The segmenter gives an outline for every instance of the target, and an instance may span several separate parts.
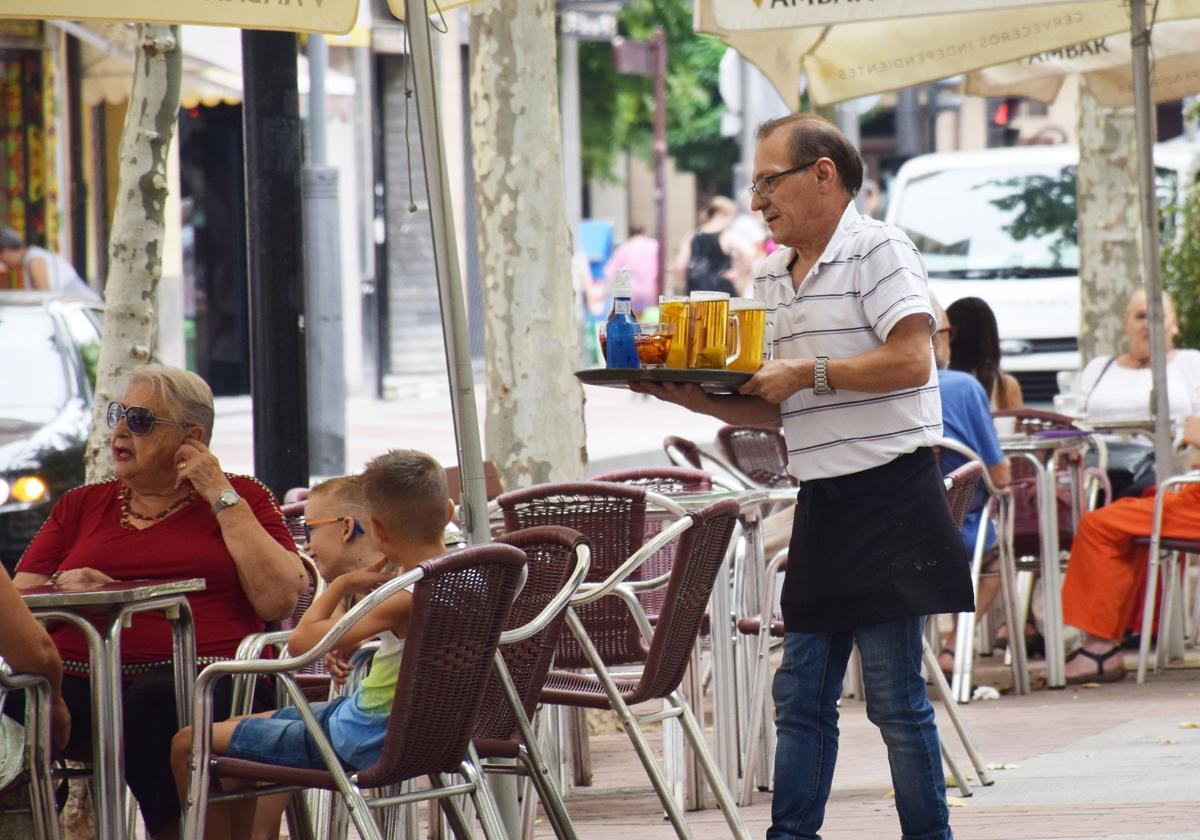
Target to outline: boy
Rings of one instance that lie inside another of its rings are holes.
[[[362,596],[427,559],[444,554],[443,531],[454,510],[448,495],[444,470],[430,456],[411,450],[393,450],[370,461],[360,478],[369,532],[382,556],[373,565],[339,574],[314,602],[290,636],[289,653],[301,654],[315,646],[336,622],[346,598]],[[343,660],[365,640],[378,636],[382,642],[366,678],[357,692],[312,707],[344,765],[360,770],[376,762],[382,747],[396,683],[411,600],[410,593],[401,591],[374,609],[341,638],[335,651]],[[213,753],[292,767],[324,769],[325,765],[293,708],[227,720],[213,727]],[[205,838],[250,838],[255,800],[226,803],[213,803],[208,810]],[[190,772],[191,729],[186,727],[174,737],[172,763],[181,799],[186,798]]]

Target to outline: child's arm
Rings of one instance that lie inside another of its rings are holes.
[[[386,560],[365,569],[340,576],[331,583],[305,614],[291,635],[288,645],[289,652],[295,656],[313,648],[339,620],[339,609],[347,595],[363,595],[394,578],[394,574],[380,571]],[[406,629],[411,597],[409,592],[399,592],[373,609],[340,639],[335,649],[342,657],[347,657],[364,641],[387,629],[402,637]]]

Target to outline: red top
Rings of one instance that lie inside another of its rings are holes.
[[[198,657],[232,657],[243,636],[265,629],[240,585],[234,560],[227,549],[209,504],[198,496],[171,515],[140,531],[122,526],[118,480],[71,489],[62,496],[18,563],[17,571],[48,575],[58,571],[89,566],[118,580],[149,578],[205,578],[207,589],[187,595],[193,613]],[[166,661],[172,658],[171,626],[160,612],[134,613],[131,626],[121,633],[122,664]],[[228,475],[233,488],[249,504],[268,534],[289,551],[296,549],[272,493],[257,480],[246,476]],[[88,662],[88,650],[82,634],[73,626],[58,623],[50,632],[64,660]]]

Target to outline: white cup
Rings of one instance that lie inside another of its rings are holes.
[[[997,417],[993,418],[994,427],[998,437],[1003,438],[1009,438],[1015,436],[1016,432],[1016,424],[1017,418],[1009,416],[1007,417]]]

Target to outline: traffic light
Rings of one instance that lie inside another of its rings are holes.
[[[1015,145],[1019,136],[1019,130],[1012,127],[1012,123],[1018,113],[1019,106],[1021,101],[1019,97],[1007,97],[1003,98],[989,98],[987,103],[988,131],[988,147]]]

